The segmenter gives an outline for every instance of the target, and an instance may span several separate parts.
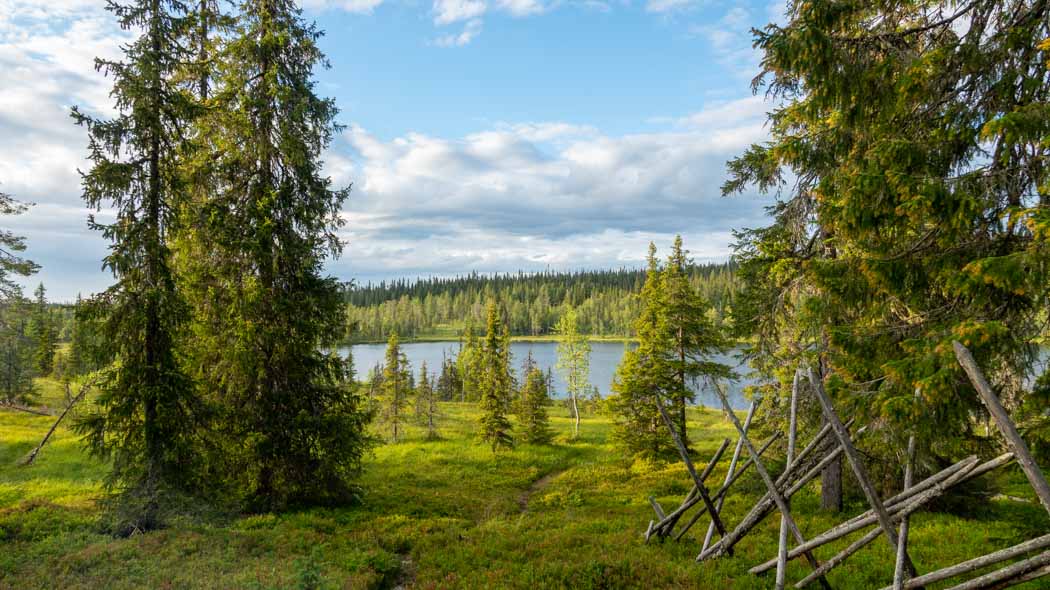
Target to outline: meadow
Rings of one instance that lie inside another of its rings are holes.
[[[610,419],[601,415],[585,415],[579,441],[567,442],[570,421],[561,406],[551,408],[552,426],[560,435],[554,446],[521,446],[495,455],[473,437],[476,408],[472,404],[443,403],[440,441],[425,441],[421,430],[410,428],[406,441],[377,447],[361,480],[362,503],[340,509],[313,509],[277,514],[188,517],[163,530],[117,539],[99,532],[97,505],[106,466],[86,456],[75,434],[63,425],[29,468],[17,465],[51,426],[53,418],[3,408],[0,415],[0,588],[249,588],[714,588],[755,589],[772,587],[772,578],[748,575],[748,568],[775,555],[778,518],[768,518],[737,546],[736,556],[698,564],[694,560],[707,523],[699,524],[680,542],[644,544],[642,534],[652,514],[646,498],[653,494],[665,507],[675,506],[688,491],[688,477],[680,462],[627,461],[609,442]],[[1021,476],[1012,469],[995,474],[995,484],[1012,498],[993,499],[963,515],[923,512],[912,519],[911,551],[921,573],[1032,538],[1045,520],[1045,513],[1031,499]],[[878,588],[890,582],[894,559],[887,544],[879,540],[828,576],[834,588]],[[709,457],[732,429],[721,413],[693,408],[689,419],[697,457]],[[813,483],[792,502],[801,528],[808,537],[844,519],[818,511],[818,491]],[[752,471],[739,482],[723,511],[730,526],[739,520],[761,493],[761,484]],[[61,389],[55,381],[40,380],[45,405],[61,405]],[[803,562],[792,562],[787,579],[798,580],[808,572]],[[853,538],[817,550],[818,559],[829,557]],[[722,480],[730,453],[726,453],[709,481]],[[849,515],[862,511],[860,499],[847,501]]]

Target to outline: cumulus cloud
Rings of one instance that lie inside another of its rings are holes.
[[[434,45],[441,47],[461,47],[468,44],[481,33],[482,27],[482,19],[472,19],[465,24],[461,32],[453,34],[449,34],[440,36],[433,41]]]
[[[434,20],[435,24],[440,25],[447,25],[462,21],[470,21],[484,15],[487,10],[487,3],[483,0],[434,0],[433,6]]]
[[[379,6],[383,3],[383,0],[302,0],[302,7],[315,10],[340,9],[350,13],[363,14],[370,14]]]
[[[507,124],[452,140],[413,132],[384,142],[358,125],[348,129],[345,138],[354,162],[355,191],[347,212],[348,266],[356,274],[400,272],[458,272],[490,270],[616,266],[642,261],[648,240],[665,241],[675,233],[683,233],[698,258],[721,258],[729,255],[729,228],[755,225],[763,219],[762,201],[754,198],[722,198],[719,192],[726,160],[765,136],[762,100],[751,97],[718,105],[677,121],[673,129],[655,133],[609,136],[591,128],[562,123]]]

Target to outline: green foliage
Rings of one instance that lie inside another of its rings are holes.
[[[36,348],[34,352],[34,361],[39,375],[46,376],[52,374],[58,343],[58,338],[56,322],[46,299],[46,291],[42,282],[35,291],[35,303],[30,323],[30,331],[36,343]]]
[[[185,173],[210,189],[206,199],[195,199],[182,216],[189,227],[180,246],[180,276],[193,308],[191,363],[202,388],[217,409],[223,429],[214,458],[214,470],[226,478],[235,495],[245,506],[260,510],[280,509],[296,503],[329,503],[353,500],[362,459],[373,441],[365,432],[372,413],[347,378],[347,371],[336,355],[322,352],[340,337],[345,322],[340,283],[322,273],[325,261],[341,252],[339,213],[350,189],[334,189],[322,170],[321,156],[337,130],[335,103],[315,95],[312,73],[326,61],[316,42],[321,32],[303,20],[299,7],[289,0],[241,3],[216,56],[207,116],[196,121],[200,156],[187,164]]]
[[[405,412],[408,405],[411,390],[410,383],[410,370],[407,357],[400,347],[397,335],[391,334],[388,342],[382,374],[383,375],[380,391],[381,414],[383,421],[391,427],[390,437],[392,442],[398,442],[400,438],[400,429],[406,420]]]
[[[665,506],[677,506],[691,485],[680,461],[630,462],[610,443],[611,422],[597,416],[574,445],[522,446],[494,461],[488,448],[475,444],[474,431],[479,411],[474,404],[442,403],[441,441],[426,441],[424,428],[411,425],[402,444],[379,446],[360,481],[365,490],[375,490],[362,505],[174,522],[168,529],[121,539],[98,532],[95,502],[108,466],[85,455],[74,433],[61,426],[32,467],[19,467],[16,462],[36,445],[54,419],[0,408],[0,586],[31,590],[53,588],[105,588],[115,590],[171,587],[191,589],[234,588],[287,589],[307,578],[325,588],[374,588],[435,585],[452,590],[497,586],[510,589],[549,588],[768,588],[769,579],[748,574],[746,569],[770,557],[778,535],[778,520],[768,518],[737,546],[735,558],[696,564],[696,548],[706,528],[699,525],[680,543],[643,544],[638,536],[653,513],[645,499],[652,494]],[[915,512],[911,521],[912,557],[926,572],[1031,539],[1046,518],[1019,469],[993,473],[1000,492],[1032,501],[991,500],[982,511],[965,518],[937,512]],[[887,543],[873,543],[830,573],[832,587],[846,589],[878,588],[888,583],[895,558]],[[708,457],[732,429],[719,412],[690,408],[691,437],[698,457]],[[738,522],[765,491],[753,469],[736,484],[723,509],[727,522]],[[843,519],[817,510],[818,492],[809,486],[793,497],[793,514],[805,530],[824,530]],[[808,574],[804,560],[789,563],[789,582]],[[571,428],[568,414],[551,412],[552,425],[561,432]],[[711,482],[724,479],[729,458],[724,456],[711,474]],[[48,379],[39,389],[60,394],[61,385]],[[846,505],[851,516],[867,508],[861,502]],[[829,556],[853,539],[828,548]],[[1018,588],[1038,588],[1039,581]]]
[[[546,375],[537,367],[533,366],[526,374],[522,390],[520,403],[521,439],[524,443],[542,445],[551,443],[554,434],[550,428],[547,407],[550,402],[548,392]]]
[[[626,351],[614,379],[609,405],[616,417],[614,437],[629,455],[656,457],[673,448],[672,440],[659,413],[656,400],[660,400],[666,408],[682,441],[689,445],[685,408],[694,397],[689,385],[700,380],[711,381],[731,375],[727,366],[707,360],[707,355],[726,350],[727,343],[719,327],[709,320],[707,303],[686,278],[690,262],[678,236],[666,263],[662,266],[656,256],[656,247],[650,243],[646,281],[641,292],[642,310],[635,324],[639,344],[636,349]]]
[[[591,349],[589,341],[586,336],[579,333],[576,310],[570,309],[560,318],[555,326],[554,330],[558,337],[556,368],[561,372],[566,382],[574,418],[574,424],[572,437],[576,439],[579,435],[580,409],[581,398],[585,395],[589,382],[590,357]]]
[[[29,276],[38,270],[38,265],[19,255],[27,249],[24,237],[18,236],[9,230],[0,230],[0,299],[5,301],[16,299],[22,296],[21,286],[14,282],[12,275],[23,276]],[[8,194],[0,192],[0,216],[19,215],[28,210],[28,206],[18,201]]]
[[[763,388],[767,398],[780,398],[800,360],[820,367],[842,413],[882,425],[878,433],[890,446],[900,447],[904,432],[936,433],[941,455],[961,453],[974,419],[984,413],[949,344],[956,339],[969,346],[1003,398],[1016,407],[1034,359],[1033,339],[1042,333],[1048,292],[1046,222],[1050,200],[1050,174],[1047,169],[1050,89],[1048,7],[1041,2],[985,0],[963,3],[849,3],[822,1],[792,3],[786,26],[768,25],[754,40],[764,55],[756,89],[765,83],[777,106],[769,116],[772,141],[754,146],[729,165],[730,179],[722,189],[729,195],[752,185],[778,194],[771,226],[738,233],[739,275],[745,286],[734,308],[734,322],[744,336],[753,336],[752,365],[778,385]],[[767,403],[764,411],[782,416],[783,403]]]
[[[31,401],[35,394],[33,379],[36,374],[35,351],[36,347],[29,329],[30,303],[19,295],[0,298],[0,402],[7,404],[22,404]]]
[[[487,329],[479,351],[477,384],[479,395],[479,404],[482,414],[479,420],[479,438],[490,445],[493,451],[513,446],[510,421],[507,416],[514,387],[510,366],[509,333],[502,321],[499,309],[495,302],[490,302],[488,306]]]
[[[438,404],[439,396],[434,381],[428,373],[427,365],[424,360],[420,369],[420,374],[416,390],[417,401],[416,405],[418,422],[426,427],[426,439],[433,440],[439,438],[437,423],[440,417],[440,412]]]
[[[450,279],[434,278],[420,279],[414,282],[403,280],[360,286],[348,291],[348,336],[351,341],[381,342],[391,330],[406,338],[453,338],[470,325],[484,325],[487,300],[494,298],[502,302],[507,323],[512,336],[554,336],[556,323],[570,310],[576,313],[579,332],[592,336],[628,338],[634,336],[633,323],[639,308],[637,296],[644,281],[644,270],[622,269],[615,271],[584,271],[572,273],[547,273],[482,276],[475,274]],[[720,322],[729,315],[736,286],[732,264],[707,264],[688,268],[689,280],[712,303],[714,316]]]
[[[114,275],[115,284],[97,297],[94,308],[105,321],[104,333],[117,359],[101,380],[96,412],[82,419],[78,425],[94,455],[112,460],[111,489],[138,510],[124,512],[128,519],[118,527],[125,532],[156,527],[162,522],[162,497],[195,487],[199,455],[194,449],[199,403],[192,385],[177,361],[176,340],[186,318],[186,307],[171,273],[170,237],[175,231],[175,213],[186,193],[181,173],[181,131],[200,114],[199,106],[177,86],[177,72],[191,57],[182,43],[189,22],[180,3],[167,0],[141,0],[127,5],[109,4],[122,28],[140,32],[135,40],[123,46],[123,61],[97,60],[97,67],[112,77],[116,116],[112,121],[95,118],[73,108],[75,122],[87,128],[91,169],[83,175],[84,198],[89,208],[114,210],[115,222],[103,225],[92,216],[88,224],[113,243],[103,263]]]

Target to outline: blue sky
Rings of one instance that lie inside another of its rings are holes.
[[[335,180],[355,184],[346,209],[346,255],[327,266],[332,275],[362,281],[431,274],[632,266],[640,264],[650,239],[663,247],[679,232],[698,261],[726,258],[733,228],[761,225],[769,198],[750,195],[728,199],[718,197],[725,161],[765,136],[764,115],[770,106],[750,93],[749,81],[759,69],[749,30],[781,17],[782,3],[682,0],[551,2],[536,0],[304,0],[305,14],[327,32],[322,43],[333,68],[318,73],[318,92],[336,98],[346,128],[326,155],[326,167]],[[76,169],[84,166],[85,136],[67,117],[73,103],[100,114],[112,113],[107,80],[92,70],[93,55],[115,56],[127,33],[118,30],[100,0],[0,0],[0,155],[0,190],[37,205],[28,214],[1,222],[29,238],[29,255],[44,267],[27,285],[42,280],[58,300],[103,289],[112,280],[99,266],[107,244],[87,228]]]

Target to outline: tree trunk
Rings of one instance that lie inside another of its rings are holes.
[[[827,465],[822,472],[821,477],[821,509],[823,510],[837,513],[842,511],[843,507],[842,478],[842,467],[841,456]]]
[[[573,437],[574,439],[578,438],[579,427],[580,421],[580,417],[578,405],[577,395],[574,390],[571,396],[574,419],[574,424]]]

